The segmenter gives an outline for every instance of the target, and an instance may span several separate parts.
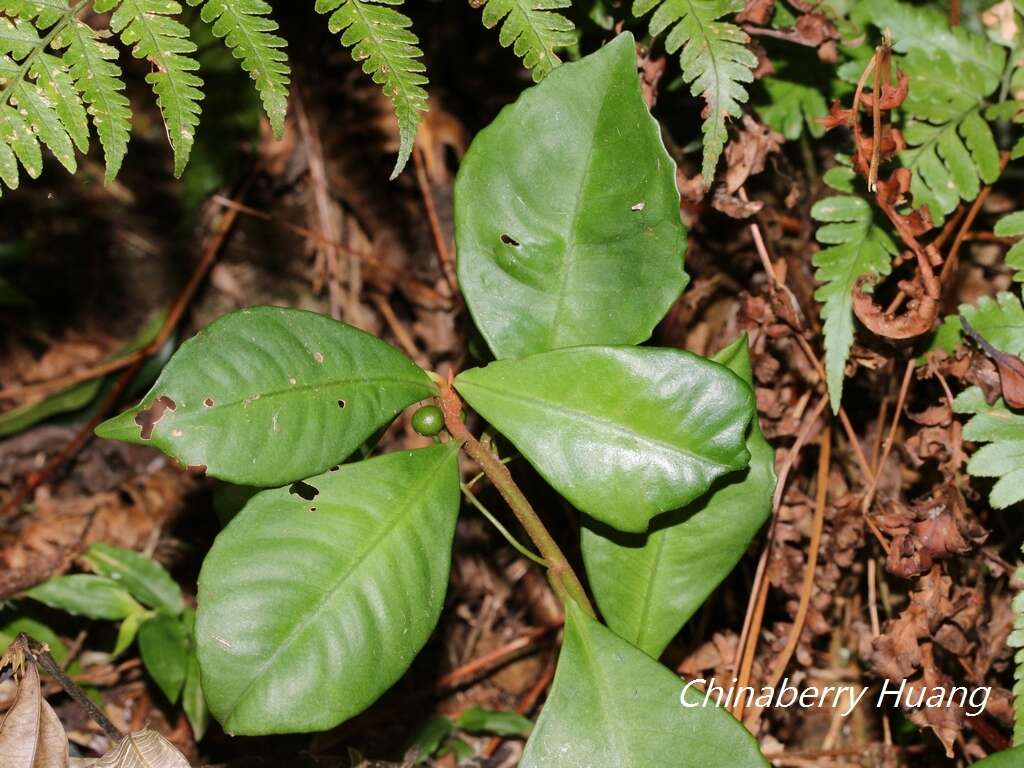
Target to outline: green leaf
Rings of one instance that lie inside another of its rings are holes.
[[[818,201],[811,209],[812,217],[824,224],[817,231],[818,242],[830,246],[814,254],[815,278],[822,284],[815,293],[815,299],[823,304],[821,313],[824,323],[825,364],[830,401],[833,412],[837,414],[841,401],[846,362],[854,337],[853,291],[858,278],[864,275],[885,276],[891,271],[891,259],[898,253],[895,243],[885,231],[873,223],[872,209],[866,201],[856,196],[833,196]]]
[[[106,183],[111,183],[117,175],[127,151],[131,127],[131,112],[128,100],[123,92],[125,88],[122,71],[117,62],[118,54],[117,49],[97,39],[97,32],[81,21],[76,20],[69,24],[63,35],[68,45],[64,58],[76,87],[81,93],[104,152]]]
[[[437,393],[428,376],[400,352],[375,337],[321,315],[293,309],[258,307],[225,315],[181,346],[140,405],[102,424],[95,432],[101,437],[157,447],[188,466],[204,466],[210,475],[241,485],[277,486],[321,472],[345,459],[379,428],[387,424],[406,406]]]
[[[0,436],[4,436],[16,434],[39,422],[58,414],[76,411],[84,407],[94,399],[103,385],[103,379],[93,379],[73,386],[48,397],[39,402],[15,408],[0,414]]]
[[[418,126],[428,108],[427,93],[423,86],[427,84],[418,38],[410,29],[412,22],[408,17],[393,8],[402,4],[403,0],[316,0],[315,10],[320,13],[331,13],[328,24],[332,33],[342,33],[341,43],[352,48],[353,59],[362,62],[363,71],[372,77],[375,83],[382,85],[385,95],[391,100],[397,116],[400,134],[400,148],[391,179],[395,179],[405,167],[411,154]]]
[[[1012,607],[1014,619],[1014,627],[1008,639],[1008,645],[1017,649],[1014,655],[1014,678],[1015,682],[1013,690],[1014,706],[1014,741],[1024,753],[1024,591],[1018,591],[1012,601]],[[1014,575],[1015,580],[1019,582],[1024,578],[1024,567],[1019,567]]]
[[[279,139],[283,137],[290,79],[290,69],[285,51],[286,41],[277,34],[278,25],[270,16],[272,7],[263,0],[187,0],[190,6],[202,5],[201,19],[211,25],[214,35],[222,39],[254,81],[275,135]]]
[[[152,559],[133,551],[112,546],[101,542],[96,542],[81,557],[97,573],[118,582],[134,597],[145,605],[155,609],[163,609],[176,617],[184,610],[184,602],[180,588],[167,571]]]
[[[63,640],[48,626],[27,616],[18,616],[12,619],[10,614],[0,614],[0,647],[5,648],[13,642],[19,634],[25,633],[37,641],[47,645],[53,658],[59,663],[63,663],[68,654],[68,649]]]
[[[50,607],[94,619],[119,620],[143,611],[142,607],[114,580],[101,576],[81,574],[55,577],[27,591],[25,595]]]
[[[1024,763],[1024,744],[993,754],[978,762],[972,764],[973,768],[1020,768]]]
[[[133,612],[124,619],[119,626],[115,646],[110,655],[116,658],[126,651],[132,644],[135,640],[140,627],[144,621],[150,617],[150,613],[140,607],[138,611]]]
[[[598,343],[633,344],[645,340],[688,282],[682,266],[687,237],[680,219],[674,164],[662,144],[659,129],[643,101],[636,72],[633,37],[625,33],[594,54],[554,70],[542,83],[528,90],[475,139],[460,168],[455,191],[459,282],[477,326],[498,358],[514,357],[569,346]]]
[[[188,161],[199,120],[203,81],[194,73],[200,67],[192,55],[197,48],[189,38],[188,28],[172,17],[181,14],[181,5],[173,0],[96,0],[95,9],[98,13],[115,9],[110,22],[111,31],[120,35],[124,45],[131,46],[135,58],[148,60],[154,68],[145,79],[152,87],[165,122],[168,138],[174,153],[174,175],[180,177]]]
[[[1024,236],[1024,211],[1016,211],[1001,218],[994,227],[994,233],[1001,237],[1017,237]],[[1007,264],[1014,270],[1013,279],[1018,282],[1024,282],[1024,238],[1016,241],[1010,248],[1005,256]]]
[[[425,762],[437,752],[445,739],[449,736],[453,728],[453,723],[448,717],[441,715],[434,715],[419,729],[412,741],[411,749],[415,748],[414,766]]]
[[[161,611],[143,623],[139,630],[138,641],[140,654],[148,672],[172,705],[176,703],[185,683],[189,658],[189,644],[182,622],[177,616],[168,614]]]
[[[477,707],[473,707],[464,711],[455,721],[455,726],[462,730],[472,734],[487,733],[505,736],[528,736],[533,727],[533,721],[514,712],[506,712],[490,710]]]
[[[828,105],[820,87],[798,81],[772,76],[762,78],[759,82],[765,93],[764,101],[755,105],[756,110],[765,124],[784,135],[786,139],[793,140],[800,138],[805,128],[812,137],[819,138],[824,134],[824,127],[816,120],[828,114]]]
[[[975,306],[964,304],[959,307],[960,314],[971,326],[980,335],[990,344],[999,350],[1014,355],[1024,355],[1024,307],[1017,296],[1008,292],[1001,292],[994,298],[987,296],[980,297]]]
[[[454,386],[481,415],[510,440],[547,481],[580,510],[622,531],[643,532],[654,515],[683,506],[704,494],[718,477],[746,467],[751,456],[743,443],[755,407],[750,387],[727,368],[690,353],[672,349],[612,347],[577,347],[494,364],[460,373]]]
[[[963,429],[963,441],[985,444],[971,456],[966,469],[972,476],[998,478],[989,495],[990,504],[995,508],[1002,509],[1024,500],[1024,415],[1011,411],[1000,397],[991,405],[987,404],[979,387],[972,387],[958,394],[954,401],[954,409],[956,413],[973,415]]]
[[[647,534],[625,534],[587,519],[583,521],[582,551],[589,582],[602,614],[611,629],[654,658],[659,657],[668,644],[719,583],[732,571],[769,515],[775,486],[774,451],[761,434],[756,417],[749,426],[745,444],[752,458],[746,471],[723,477],[707,495],[681,509],[655,517]],[[713,358],[752,386],[753,380],[745,335]]]
[[[450,552],[459,502],[458,445],[451,443],[389,455],[353,464],[305,481],[319,492],[314,501],[306,501],[282,489],[259,493],[219,536],[204,563],[200,577],[196,637],[204,690],[211,710],[228,732],[243,735],[326,730],[364,710],[401,676],[431,634],[442,608],[449,576]]]
[[[191,727],[196,741],[201,741],[209,725],[210,715],[201,683],[201,673],[194,640],[195,610],[187,606],[182,618],[182,623],[189,642],[189,648],[186,667],[186,674],[181,695],[181,705]]]
[[[554,10],[571,8],[572,0],[479,0],[483,7],[483,25],[490,30],[505,19],[500,31],[499,42],[503,47],[514,46],[514,53],[523,59],[524,66],[532,70],[534,81],[539,81],[562,62],[554,51],[570,46],[575,42],[574,27],[570,20]]]
[[[765,768],[769,765],[760,754],[754,737],[725,711],[714,706],[685,708],[681,703],[684,685],[673,673],[589,617],[572,601],[566,607],[566,625],[564,639],[552,688],[520,763],[520,768],[649,768],[667,766],[674,768]],[[704,699],[697,691],[687,690],[687,701],[692,704]]]
[[[704,99],[703,146],[702,174],[705,188],[710,187],[714,179],[716,167],[728,137],[726,126],[727,117],[739,117],[748,96],[745,85],[753,81],[753,70],[757,65],[757,56],[746,47],[750,37],[736,25],[722,21],[722,17],[736,13],[744,8],[744,0],[634,0],[632,15],[639,17],[656,8],[650,22],[650,34],[655,37],[672,27],[665,40],[666,51],[671,54],[681,49],[680,60],[684,81],[690,85],[692,95]]]
[[[33,61],[29,71],[40,91],[45,96],[64,131],[68,134],[76,148],[83,153],[88,151],[89,141],[88,122],[85,108],[64,60],[42,51]]]

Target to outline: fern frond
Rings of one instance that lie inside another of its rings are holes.
[[[774,76],[766,76],[759,81],[765,94],[765,101],[755,105],[756,111],[767,126],[783,134],[787,140],[798,140],[806,127],[811,136],[819,139],[824,133],[824,128],[817,120],[828,114],[828,106],[821,88],[801,82]]]
[[[938,222],[955,209],[961,199],[970,201],[976,198],[983,183],[990,184],[1000,175],[999,152],[991,129],[981,114],[990,91],[984,87],[985,74],[972,60],[955,61],[946,50],[925,51],[915,48],[899,61],[909,80],[909,94],[903,106],[903,111],[912,116],[903,132],[909,148],[900,155],[901,163],[913,171],[911,188],[915,206],[928,205],[934,221]]]
[[[959,394],[954,402],[954,412],[973,415],[963,428],[963,440],[984,445],[972,455],[966,467],[972,476],[998,478],[989,495],[990,504],[999,510],[1024,499],[1024,415],[1010,410],[1001,398],[991,405],[987,404],[979,387],[972,387]],[[960,307],[960,314],[981,337],[998,350],[1015,355],[1024,354],[1024,307],[1018,297],[1010,293],[1000,293],[996,298],[982,297],[975,306],[964,305]]]
[[[817,241],[828,246],[814,255],[815,279],[823,284],[815,292],[815,299],[823,304],[822,309],[827,385],[833,413],[839,411],[846,364],[854,336],[853,292],[858,278],[864,275],[884,276],[890,272],[892,259],[899,251],[887,232],[874,224],[871,206],[862,198],[852,195],[839,195],[820,200],[812,207],[811,216],[823,224],[817,231]]]
[[[341,33],[341,44],[352,48],[353,59],[363,62],[362,67],[384,91],[394,106],[400,131],[400,148],[391,179],[396,178],[403,169],[411,156],[417,128],[428,108],[425,71],[418,39],[411,29],[411,19],[390,7],[401,5],[402,0],[317,0],[316,10],[321,13],[331,13],[328,24],[333,33]]]
[[[483,5],[482,22],[486,28],[491,29],[504,19],[499,35],[499,42],[504,48],[513,45],[514,53],[523,60],[524,66],[531,70],[535,81],[539,81],[561,62],[555,51],[570,45],[574,42],[572,21],[555,10],[572,7],[571,0],[481,0]]]
[[[190,6],[202,5],[201,19],[212,26],[213,35],[222,39],[254,81],[275,136],[282,138],[287,109],[290,78],[290,69],[285,51],[286,41],[276,33],[279,25],[270,17],[271,6],[263,0],[187,0]]]
[[[744,84],[753,82],[753,70],[757,64],[756,56],[746,47],[750,37],[737,26],[720,20],[745,8],[743,0],[634,0],[633,15],[639,17],[656,8],[650,22],[650,34],[657,36],[672,26],[665,42],[666,50],[671,54],[681,49],[680,61],[684,80],[690,84],[692,95],[704,98],[703,147],[702,177],[706,188],[713,182],[715,170],[727,139],[726,117],[740,117],[741,105],[749,98]]]
[[[125,156],[130,137],[131,117],[129,102],[123,93],[125,87],[121,69],[117,63],[118,50],[98,40],[95,31],[83,22],[75,20],[62,36],[68,45],[63,58],[69,69],[70,75],[83,98],[102,147],[105,160],[105,179],[108,184],[116,177]]]
[[[1005,258],[1007,263],[1014,271],[1013,279],[1018,282],[1024,282],[1024,236],[1024,215],[1024,211],[1018,211],[1002,217],[994,226],[994,234],[1001,237],[1022,237],[1009,248]]]
[[[999,87],[1006,61],[1005,50],[982,34],[960,27],[950,27],[945,14],[934,8],[926,8],[890,0],[866,0],[854,13],[879,29],[891,32],[894,51],[907,55],[895,59],[897,68],[906,72],[909,79],[909,94],[900,111],[907,120],[903,133],[909,148],[900,155],[901,163],[913,171],[911,189],[915,207],[927,205],[934,222],[939,223],[963,200],[974,200],[982,183],[991,183],[999,174],[998,150],[991,129],[984,118],[987,101]]]
[[[155,69],[145,77],[152,87],[165,122],[168,136],[174,155],[174,173],[177,178],[183,172],[194,142],[194,133],[199,121],[202,80],[194,73],[199,67],[198,63],[191,55],[197,48],[190,39],[188,28],[172,17],[181,13],[182,5],[172,0],[95,0],[95,10],[99,12],[114,10],[111,20],[111,28],[132,51],[135,57],[148,59]]]
[[[20,0],[1,0],[0,9],[8,16],[0,17],[0,178],[11,189],[18,187],[18,160],[32,179],[42,172],[41,142],[46,145],[62,165],[73,173],[77,167],[74,147],[87,148],[88,134],[83,106],[63,61],[46,51],[84,5],[81,1],[72,7],[66,3]]]

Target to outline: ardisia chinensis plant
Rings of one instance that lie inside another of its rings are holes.
[[[774,485],[773,454],[757,425],[745,337],[710,358],[643,344],[688,283],[675,168],[642,97],[632,36],[623,33],[595,53],[554,69],[478,135],[461,166],[456,186],[457,271],[462,293],[494,361],[447,376],[425,371],[392,346],[355,328],[310,312],[257,306],[223,316],[180,347],[141,404],[98,427],[99,436],[158,448],[183,464],[230,483],[262,487],[218,536],[200,571],[194,642],[208,708],[229,734],[252,735],[329,729],[365,710],[402,676],[434,630],[444,606],[455,526],[463,495],[476,502],[460,478],[460,454],[475,463],[506,501],[530,541],[514,545],[545,571],[566,612],[564,639],[552,688],[520,762],[524,768],[647,768],[675,766],[738,768],[767,765],[751,735],[722,708],[681,706],[703,698],[657,660],[669,642],[740,558],[769,513]],[[583,573],[576,571],[491,442],[470,426],[482,421],[499,434],[582,516]],[[367,457],[384,428],[409,406],[417,406],[412,423],[434,446]]]

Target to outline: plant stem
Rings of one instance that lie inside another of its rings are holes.
[[[477,462],[481,469],[505,500],[546,562],[552,586],[562,600],[572,599],[593,616],[594,611],[579,579],[562,551],[512,477],[507,467],[472,435],[462,421],[462,401],[448,382],[441,385],[440,405],[444,414],[446,427],[451,436],[462,444],[462,449]]]
[[[87,712],[91,719],[99,725],[109,739],[116,744],[125,736],[87,696],[78,685],[68,678],[44,645],[25,634],[20,634],[18,639],[31,657],[33,661],[41,667],[58,682],[67,694]]]

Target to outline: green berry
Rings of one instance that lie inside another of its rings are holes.
[[[412,418],[412,425],[414,429],[418,434],[429,437],[438,435],[442,430],[444,426],[444,418],[443,413],[439,407],[432,405],[419,408],[414,414]]]

